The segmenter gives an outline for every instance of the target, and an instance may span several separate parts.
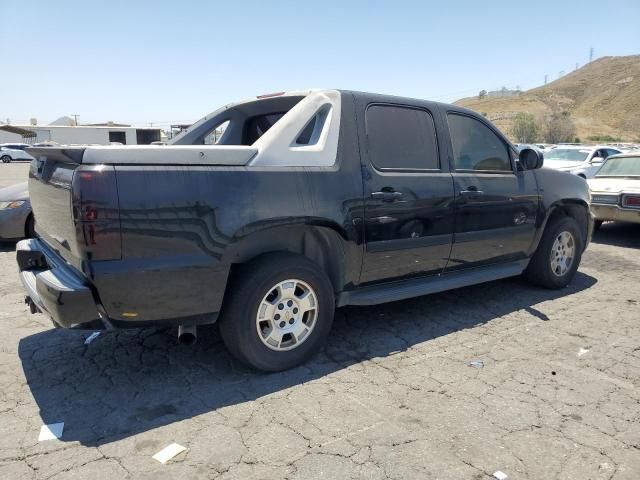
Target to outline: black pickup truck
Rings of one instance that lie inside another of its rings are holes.
[[[522,274],[534,283],[547,288],[562,288],[573,278],[593,230],[587,183],[577,176],[542,168],[542,154],[529,148],[520,152],[484,117],[457,106],[399,97],[346,91],[326,90],[267,95],[226,106],[208,115],[166,146],[135,146],[32,148],[29,187],[39,238],[22,241],[17,245],[17,261],[31,310],[47,313],[58,327],[115,329],[163,324],[176,325],[183,341],[194,341],[196,325],[218,322],[225,343],[234,356],[259,370],[276,371],[300,364],[320,348],[330,330],[335,307],[388,302]]]

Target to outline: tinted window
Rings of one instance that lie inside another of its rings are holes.
[[[426,111],[412,108],[384,105],[373,105],[366,110],[366,129],[369,159],[377,169],[438,169],[439,165],[434,122],[432,116]]]
[[[256,141],[274,125],[287,112],[281,112],[279,113],[270,113],[270,114],[253,117],[248,120],[245,129],[244,140],[243,145],[251,145]]]
[[[448,114],[448,122],[454,154],[454,162],[456,170],[496,170],[500,171],[511,170],[511,164],[508,149],[502,140],[489,128],[481,122],[470,117],[454,114]]]

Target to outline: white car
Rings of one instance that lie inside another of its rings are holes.
[[[550,168],[575,174],[584,178],[592,178],[609,156],[621,153],[619,149],[609,146],[560,145],[555,148],[549,150],[544,153],[544,166]]]
[[[604,221],[615,221],[635,223],[640,223],[640,152],[635,152],[610,157],[593,178],[588,180],[591,193],[591,210],[595,218],[595,229],[599,228]]]
[[[8,163],[15,160],[26,160],[30,161],[34,159],[32,156],[27,153],[24,149],[32,145],[26,144],[0,144],[0,160],[4,163]]]

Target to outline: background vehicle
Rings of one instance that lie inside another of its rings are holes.
[[[611,156],[593,178],[588,180],[592,198],[591,210],[595,218],[595,227],[599,228],[604,221],[615,221],[640,223],[640,152]]]
[[[282,370],[303,362],[319,349],[330,330],[335,306],[384,303],[524,273],[532,282],[550,288],[562,288],[573,278],[591,233],[587,184],[579,178],[542,167],[542,155],[528,148],[518,153],[505,137],[481,115],[457,106],[405,98],[346,91],[325,90],[263,96],[221,108],[207,116],[167,146],[34,148],[29,185],[40,238],[18,243],[17,260],[32,307],[47,312],[58,326],[141,327],[158,321],[179,326],[179,338],[193,342],[196,325],[218,320],[225,344],[237,358],[261,370]],[[211,140],[222,124],[227,126],[221,137]]]
[[[28,186],[28,182],[24,182],[0,189],[0,241],[11,240],[15,240],[34,236],[34,221],[31,209],[31,204],[29,199]]]
[[[619,149],[608,146],[602,146],[560,145],[545,152],[545,166],[562,171],[568,172],[586,178],[590,178],[596,173],[608,156],[620,153]]]
[[[0,160],[4,163],[8,163],[15,160],[33,160],[33,157],[27,153],[24,149],[31,146],[27,144],[2,144],[0,147]]]

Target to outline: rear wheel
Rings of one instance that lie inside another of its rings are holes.
[[[265,256],[245,266],[236,274],[228,287],[229,296],[225,300],[220,321],[220,331],[226,346],[235,358],[257,369],[265,371],[277,371],[289,369],[307,361],[321,348],[330,330],[334,314],[334,298],[331,283],[318,266],[304,257],[290,254],[279,253]]]
[[[9,155],[3,155],[0,159],[1,159],[3,163],[10,163],[12,159],[11,158]]]
[[[559,217],[547,226],[540,243],[525,272],[525,277],[534,284],[547,288],[556,289],[565,287],[573,278],[579,266],[583,249],[583,240],[577,221],[571,217]]]

